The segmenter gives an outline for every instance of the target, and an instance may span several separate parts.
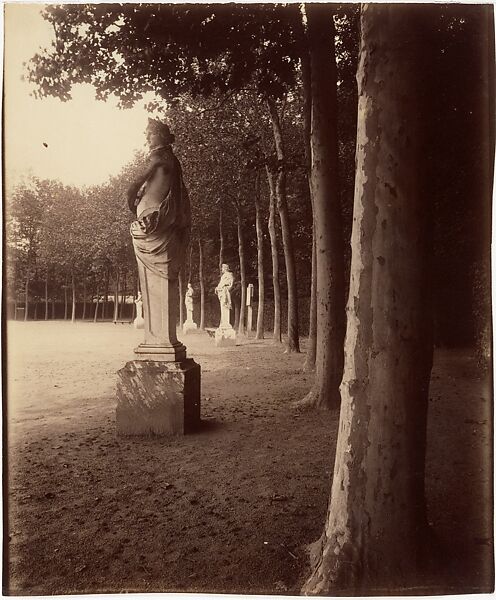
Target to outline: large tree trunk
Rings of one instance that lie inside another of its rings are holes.
[[[296,270],[291,229],[286,196],[286,180],[285,153],[281,125],[275,101],[269,97],[267,103],[272,125],[278,163],[275,187],[275,191],[280,219],[286,270],[288,302],[287,321],[287,339],[286,352],[299,352],[299,337],[298,304],[296,274]]]
[[[25,308],[24,313],[24,321],[28,321],[29,298],[29,283],[30,281],[29,276],[26,276],[25,284],[24,299],[24,304]]]
[[[219,273],[222,273],[222,265],[224,261],[224,255],[225,239],[223,227],[223,210],[221,205],[219,209]]]
[[[49,307],[48,290],[48,269],[45,275],[45,308],[44,321],[48,320]]]
[[[203,268],[203,246],[201,237],[199,235],[198,239],[199,261],[199,273],[200,295],[200,319],[199,330],[204,332],[205,326],[205,288]]]
[[[255,200],[256,222],[257,248],[257,264],[258,286],[258,299],[257,322],[257,326],[255,339],[264,339],[264,304],[265,296],[264,273],[264,259],[263,236],[262,219],[260,201],[260,171],[257,171],[255,185]]]
[[[277,238],[277,234],[275,220],[275,185],[272,172],[267,165],[266,170],[270,193],[269,200],[269,213],[268,226],[271,248],[272,270],[274,308],[273,342],[279,345],[282,341],[281,334],[281,300],[279,276],[279,262]]]
[[[338,163],[336,71],[334,42],[335,32],[332,10],[326,5],[310,4],[306,7],[311,65],[311,193],[313,202],[317,289],[316,294],[316,324],[317,332],[316,355],[316,375],[314,385],[301,404],[322,408],[337,408],[340,404],[339,387],[343,373],[345,321],[344,290],[344,270],[341,211],[338,182]]]
[[[237,228],[238,240],[238,249],[240,268],[240,284],[241,288],[238,334],[243,335],[246,333],[245,321],[246,303],[246,265],[245,267],[246,260],[245,253],[243,229],[241,207],[236,203]]]
[[[76,290],[75,275],[73,269],[71,272],[71,276],[72,298],[72,305],[71,322],[75,324],[76,316]]]
[[[330,502],[323,535],[314,548],[314,569],[303,590],[306,594],[351,594],[392,592],[396,586],[408,585],[410,572],[415,567],[426,526],[424,491],[425,430],[432,347],[427,258],[429,249],[425,219],[430,198],[420,192],[421,178],[418,149],[422,120],[418,96],[425,73],[419,62],[419,41],[426,34],[419,17],[424,9],[417,6],[373,4],[363,6],[361,20],[362,37],[358,75],[359,96],[355,196],[345,369],[341,387],[342,401]]]
[[[114,310],[113,319],[114,325],[118,321],[119,307],[119,299],[120,277],[120,272],[116,267],[116,272],[114,282]]]
[[[306,373],[315,371],[316,346],[317,340],[317,301],[316,297],[317,287],[317,273],[316,250],[314,204],[310,181],[311,175],[311,148],[310,144],[311,128],[311,69],[310,58],[308,48],[304,48],[301,61],[303,90],[303,111],[304,133],[304,151],[307,180],[312,209],[312,243],[311,282],[309,314],[309,326],[307,351],[303,369]]]

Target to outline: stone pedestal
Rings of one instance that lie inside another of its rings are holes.
[[[146,360],[130,360],[118,373],[116,418],[117,432],[121,435],[134,436],[159,435],[157,436],[180,435],[195,430],[200,422],[200,367],[192,358],[179,362],[169,362]]]
[[[141,360],[153,360],[171,362],[180,362],[186,359],[186,347],[176,339],[176,325],[179,311],[178,300],[177,279],[166,279],[148,270],[138,261],[140,281],[142,291],[145,339],[134,351]]]
[[[251,305],[250,304],[247,308],[247,332],[251,332],[253,329],[253,309]]]
[[[215,330],[215,345],[218,347],[227,347],[236,345],[236,333],[231,325],[225,326],[221,326]]]
[[[196,331],[198,328],[197,324],[192,320],[187,319],[184,323],[182,329],[185,334],[192,331]]]

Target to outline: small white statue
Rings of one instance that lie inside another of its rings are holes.
[[[227,264],[222,264],[221,270],[222,272],[220,280],[215,290],[220,302],[221,315],[220,324],[215,333],[215,346],[234,346],[236,343],[236,334],[230,323],[230,310],[232,305],[231,300],[231,292],[234,282],[234,277]]]
[[[136,309],[136,317],[133,323],[134,328],[139,329],[143,329],[144,327],[143,308],[142,295],[140,291],[135,301]]]
[[[186,307],[187,315],[186,320],[183,325],[183,332],[186,333],[190,330],[197,330],[197,324],[193,320],[193,300],[194,290],[191,283],[187,283],[187,289],[185,295],[184,302]]]
[[[234,283],[234,277],[227,264],[222,264],[221,270],[222,272],[220,280],[215,290],[220,302],[221,314],[220,328],[230,328],[230,310],[232,306],[231,299],[231,293],[230,293]]]

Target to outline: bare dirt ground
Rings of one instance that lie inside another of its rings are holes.
[[[308,568],[305,546],[321,535],[332,472],[338,413],[298,412],[290,404],[307,393],[313,377],[301,371],[304,355],[286,355],[269,340],[247,340],[235,348],[217,349],[205,333],[182,336],[189,353],[202,367],[202,431],[174,439],[129,439],[117,437],[114,425],[116,371],[133,358],[132,351],[143,333],[123,324],[49,322],[7,323],[8,362],[7,463],[8,519],[5,523],[8,540],[8,579],[5,593],[25,595],[135,591],[298,594]],[[492,590],[492,408],[489,381],[479,376],[468,351],[437,351],[431,386],[427,464],[427,491],[429,514],[443,564],[433,591],[479,592]]]

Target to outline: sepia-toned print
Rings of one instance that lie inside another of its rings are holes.
[[[4,513],[3,594],[16,596],[77,594],[162,593],[352,596],[481,594],[494,592],[491,265],[490,261],[494,156],[494,13],[492,4],[224,3],[24,4],[12,2],[4,5],[4,463]]]

